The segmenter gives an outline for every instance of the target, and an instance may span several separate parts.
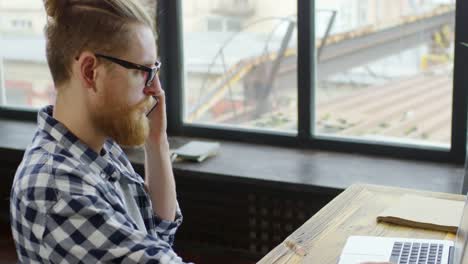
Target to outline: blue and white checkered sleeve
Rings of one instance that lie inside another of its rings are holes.
[[[157,237],[143,233],[135,228],[120,211],[115,209],[101,197],[94,195],[74,195],[62,193],[56,204],[52,207],[47,216],[46,224],[43,239],[46,249],[50,254],[50,261],[54,263],[61,263],[65,261],[69,263],[95,263],[99,262],[126,263],[165,263],[170,264],[183,263],[182,259],[178,257],[167,242]]]
[[[161,218],[157,215],[154,215],[155,226],[155,230],[159,237],[160,237],[168,243],[168,244],[173,245],[175,239],[175,235],[179,226],[180,226],[183,220],[182,214],[179,206],[177,202],[176,216],[174,221],[168,221]]]
[[[140,208],[140,212],[141,212],[146,225],[150,227],[150,232],[155,232],[157,236],[165,241],[172,246],[174,242],[177,230],[183,221],[183,216],[180,208],[177,202],[176,215],[174,221],[167,221],[156,215],[153,209],[149,195],[148,187],[144,184],[144,189],[145,193],[142,193],[141,190],[137,190],[137,202]],[[141,175],[136,172],[129,161],[127,156],[121,148],[120,146],[114,143],[110,143],[109,147],[113,153],[117,156],[119,161],[125,166],[130,173],[135,174],[137,178],[144,179]]]

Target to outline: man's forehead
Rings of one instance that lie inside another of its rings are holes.
[[[151,29],[145,26],[137,26],[131,31],[128,49],[128,56],[130,56],[136,60],[141,64],[149,65],[153,65],[157,59],[157,54],[156,41]]]

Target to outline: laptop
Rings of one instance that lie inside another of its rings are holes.
[[[340,257],[339,264],[356,264],[368,261],[383,261],[398,264],[468,264],[468,257],[466,253],[467,238],[468,232],[468,209],[466,197],[462,216],[456,236],[455,242],[447,240],[414,239],[364,236],[350,236],[347,241]]]

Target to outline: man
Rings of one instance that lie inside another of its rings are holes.
[[[182,220],[176,197],[175,184],[171,166],[166,128],[165,98],[157,75],[160,65],[157,58],[152,22],[141,6],[134,0],[44,0],[49,22],[46,26],[47,59],[57,92],[55,105],[42,108],[38,114],[38,129],[16,173],[12,189],[10,202],[11,224],[19,261],[23,263],[96,263],[100,262],[133,263],[183,263],[172,249],[175,233]],[[118,144],[130,146],[144,145],[145,155],[145,180],[134,171],[129,161]],[[159,102],[158,106],[146,116],[154,102],[153,96]]]
[[[157,60],[155,43],[151,20],[135,0],[46,0],[45,5],[48,17],[46,29],[47,45],[47,58],[57,92],[55,105],[40,109],[38,116],[38,128],[31,144],[27,150],[15,176],[10,199],[12,231],[16,246],[18,258],[21,263],[96,263],[100,262],[133,263],[183,263],[171,248],[176,230],[183,220],[177,202],[166,131],[165,97],[157,75],[160,64]],[[144,144],[145,156],[145,181],[136,173],[118,144],[131,146]],[[146,118],[147,113],[153,104],[152,97],[156,97],[159,104]]]

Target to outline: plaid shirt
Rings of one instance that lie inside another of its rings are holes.
[[[161,220],[153,212],[150,197],[145,191],[143,178],[135,172],[123,151],[114,141],[107,140],[100,155],[89,148],[60,123],[52,117],[52,105],[40,110],[38,116],[38,129],[31,144],[26,151],[23,160],[16,173],[10,199],[10,213],[12,232],[15,241],[18,258],[21,263],[96,263],[100,262],[123,263],[182,263],[181,259],[175,254],[171,248],[176,230],[183,220],[178,206],[175,222]],[[139,230],[137,225],[129,215],[122,199],[114,185],[116,181],[127,182],[140,211],[146,230]]]

